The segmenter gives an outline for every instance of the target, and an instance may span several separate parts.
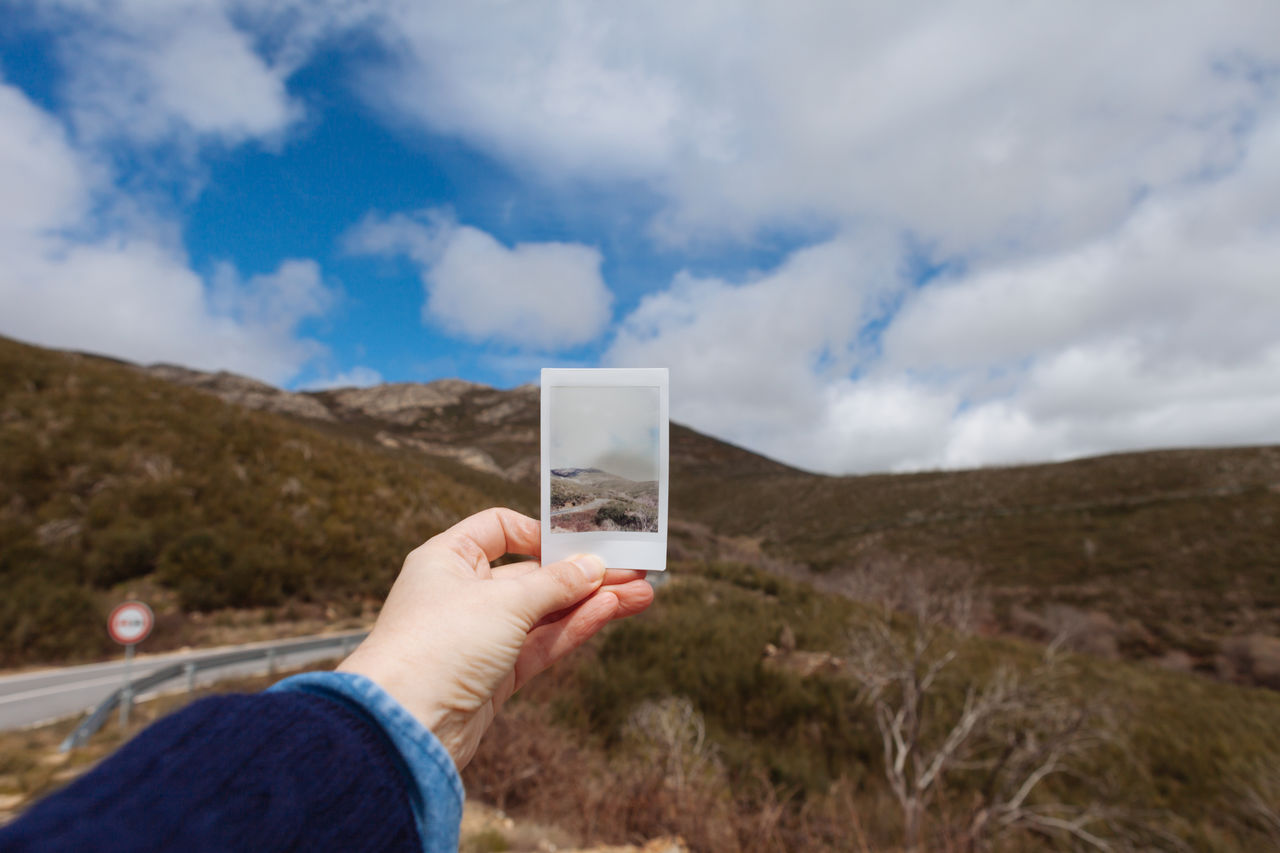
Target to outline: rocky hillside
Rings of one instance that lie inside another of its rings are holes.
[[[223,372],[207,373],[166,365],[136,368],[149,376],[209,392],[228,403],[327,424],[390,448],[408,448],[427,454],[455,459],[472,468],[510,481],[536,484],[538,477],[540,416],[538,387],[530,384],[506,391],[455,379],[443,379],[427,383],[391,383],[368,388],[349,388],[318,392],[288,392],[248,378]],[[800,473],[786,466],[678,425],[671,425],[671,466],[681,474],[732,477]]]
[[[6,472],[0,519],[8,532],[3,551],[15,577],[49,561],[68,567],[41,577],[72,577],[94,590],[144,577],[161,585],[181,572],[174,531],[190,528],[193,514],[207,522],[184,534],[196,560],[208,545],[216,563],[266,559],[259,551],[313,555],[319,570],[278,555],[265,561],[304,574],[225,596],[184,580],[176,606],[192,609],[278,604],[302,595],[326,602],[356,592],[376,598],[377,586],[352,582],[337,566],[368,535],[370,552],[394,564],[394,551],[472,508],[498,502],[537,512],[538,388],[496,389],[454,379],[297,393],[226,373],[207,373],[166,365],[139,367],[96,357],[46,351],[0,341]],[[1280,447],[1123,454],[1062,464],[906,475],[828,477],[802,472],[675,424],[671,431],[672,559],[743,561],[864,599],[900,585],[905,572],[927,579],[963,579],[984,591],[985,629],[1044,640],[1061,635],[1093,654],[1143,659],[1245,683],[1280,682]],[[396,503],[402,481],[431,520],[409,524],[405,508],[372,507]],[[395,536],[383,536],[389,518],[397,519]]]
[[[1280,567],[1280,448],[1169,451],[1123,454],[1060,464],[902,475],[827,477],[800,471],[674,424],[671,433],[673,557],[743,560],[816,583],[826,589],[862,597],[895,585],[905,571],[950,581],[959,575],[985,591],[986,629],[1044,640],[1060,635],[1091,653],[1141,659],[1237,681],[1280,685]],[[308,393],[289,393],[239,377],[158,366],[143,369],[149,374],[212,392],[230,403],[291,415],[380,445],[453,460],[522,488],[536,488],[539,420],[537,388],[530,386],[504,391],[454,380]]]
[[[139,369],[105,359],[48,351],[0,339],[0,572],[7,594],[0,598],[0,665],[89,658],[109,651],[101,626],[110,603],[128,595],[144,595],[157,611],[158,626],[149,649],[222,639],[213,629],[255,614],[250,622],[305,626],[365,612],[381,599],[408,549],[472,511],[497,503],[536,513],[536,490],[439,455],[393,445],[346,426],[314,397],[289,395],[237,377],[200,375],[171,368]],[[259,409],[287,407],[290,417]]]

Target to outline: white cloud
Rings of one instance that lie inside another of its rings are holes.
[[[237,296],[234,313],[219,313],[207,297],[204,281],[185,264],[185,259],[154,243],[117,236],[89,244],[74,244],[52,239],[27,244],[20,262],[13,264],[0,284],[0,332],[43,345],[107,353],[140,362],[166,361],[204,369],[226,369],[278,383],[291,379],[301,367],[325,350],[318,342],[296,337],[297,323],[315,312],[261,313],[261,306],[297,304],[292,289],[300,283],[295,261],[285,261],[275,274],[252,278],[245,291]]]
[[[213,277],[210,302],[216,312],[246,324],[283,333],[289,332],[303,319],[323,315],[333,304],[336,295],[323,284],[319,265],[310,259],[286,259],[273,273],[255,275],[243,281],[233,266],[227,263],[220,265]]]
[[[234,5],[193,0],[126,0],[109,4],[87,0],[55,0],[36,9],[51,28],[62,33],[61,52],[67,77],[65,90],[70,112],[80,133],[90,139],[124,138],[146,144],[176,142],[187,145],[208,140],[232,145],[248,139],[276,137],[301,116],[301,108],[287,95],[286,78],[295,69],[292,62],[269,63],[254,47],[254,34],[238,27],[232,19],[245,16]]]
[[[450,136],[499,160],[520,177],[628,194],[638,188],[658,205],[649,233],[668,249],[705,239],[750,242],[775,227],[832,235],[765,272],[734,281],[686,272],[644,299],[614,333],[606,363],[671,365],[674,415],[704,429],[808,466],[834,471],[966,465],[1075,455],[1130,447],[1276,440],[1280,250],[1280,5],[1255,1],[1211,8],[1191,0],[1013,5],[1002,2],[766,4],[730,7],[660,0],[640,7],[582,3],[430,6],[396,1],[280,4],[265,12],[250,2],[60,2],[53,7],[81,22],[67,46],[67,100],[81,137],[235,143],[284,134],[300,114],[287,80],[329,35],[369,27],[392,58],[352,61],[362,94],[392,123]],[[170,286],[157,300],[193,341],[215,328],[263,342],[257,361],[281,372],[305,358],[289,322],[266,324],[249,316],[299,317],[323,309],[303,267],[281,268],[260,297],[237,279],[231,307],[213,302],[172,242],[135,228],[78,244],[52,234],[82,221],[97,177],[54,122],[8,91],[0,102],[20,130],[0,141],[0,190],[25,200],[0,210],[0,229],[31,255],[6,281],[61,281],[62,271],[125,277],[119,305],[100,304],[101,316],[144,316],[162,277]],[[525,354],[585,345],[605,333],[612,304],[596,249],[573,243],[504,245],[485,232],[437,218],[370,218],[351,238],[360,251],[408,255],[423,273],[426,318],[454,336]],[[951,270],[915,290],[906,246]],[[60,299],[94,300],[66,282]]]
[[[273,273],[241,281],[231,268],[223,269],[211,286],[191,269],[183,252],[164,237],[168,229],[152,226],[138,214],[113,220],[117,228],[90,221],[95,205],[121,203],[100,170],[71,145],[62,126],[11,86],[0,85],[0,185],[0,259],[5,273],[0,277],[0,333],[45,345],[108,353],[137,361],[168,361],[204,368],[233,370],[278,383],[287,380],[324,349],[318,342],[297,336],[298,323],[327,309],[332,297],[313,261],[287,260]]]
[[[336,374],[306,382],[299,386],[298,390],[315,391],[343,388],[360,388],[369,387],[381,384],[384,380],[380,372],[372,368],[361,365],[356,365],[348,370],[342,371]]]
[[[9,202],[0,206],[0,232],[51,229],[78,217],[87,209],[89,198],[86,185],[89,179],[82,164],[68,143],[60,125],[28,100],[19,90],[0,81],[0,109],[4,130],[0,135],[0,197]]]
[[[900,376],[857,381],[839,380],[824,388],[822,414],[804,428],[787,436],[774,437],[774,451],[779,457],[813,470],[842,473],[857,471],[913,470],[939,466],[938,449],[945,441],[959,402],[955,392],[946,388],[930,387],[904,380]]]
[[[500,12],[489,6],[439,6],[387,3],[383,39],[396,53],[392,62],[366,72],[363,89],[367,97],[399,120],[407,119],[441,133],[460,136],[521,166],[551,177],[581,173],[611,177],[648,177],[665,168],[681,141],[680,122],[708,123],[693,117],[676,80],[653,72],[652,57],[634,49],[626,30],[647,15],[615,5],[605,17],[581,4],[520,4],[503,6]]]
[[[901,285],[893,242],[868,238],[862,242],[844,238],[796,252],[781,267],[740,284],[679,273],[668,290],[648,296],[624,322],[604,359],[615,366],[672,368],[672,417],[719,435],[728,436],[747,445],[790,458],[826,411],[825,387],[870,358],[859,338],[860,328],[884,314]]]
[[[400,213],[387,218],[369,217],[348,235],[348,247],[357,252],[406,255],[419,265],[426,294],[423,318],[452,336],[517,349],[551,351],[568,349],[597,339],[609,323],[612,297],[600,273],[602,257],[598,250],[584,245],[558,242],[519,243],[509,248],[479,229],[454,223],[439,212],[428,211],[411,218]]]
[[[1106,346],[1073,349],[1046,359],[1029,372],[1021,392],[1008,400],[992,400],[960,414],[949,427],[945,447],[934,463],[948,467],[1067,458],[1135,448],[1274,443],[1280,424],[1280,346],[1271,347],[1246,364],[1223,366],[1200,364],[1166,365],[1149,363],[1137,349],[1118,343]]]
[[[673,413],[696,426],[809,468],[836,472],[970,466],[1064,458],[1134,448],[1274,442],[1280,431],[1280,254],[1280,202],[1259,197],[1254,187],[1276,164],[1268,127],[1233,176],[1148,200],[1114,233],[1033,259],[983,264],[911,289],[881,259],[880,289],[867,289],[867,272],[878,266],[833,242],[799,252],[774,272],[739,286],[678,276],[666,292],[649,297],[624,324],[610,355],[621,363],[653,362],[673,367]],[[883,322],[878,347],[865,343],[867,323]],[[841,368],[828,373],[814,366],[833,362]]]
[[[396,117],[476,144],[519,168],[558,178],[643,179],[668,202],[656,225],[665,237],[678,242],[698,233],[748,235],[757,226],[820,219],[838,222],[872,221],[912,230],[944,252],[1003,251],[1009,247],[1052,246],[1101,234],[1124,219],[1135,197],[1233,166],[1247,142],[1250,120],[1268,101],[1267,70],[1280,61],[1280,7],[1264,3],[1237,4],[1210,14],[1195,2],[1032,4],[954,2],[930,5],[821,3],[697,8],[670,0],[638,8],[574,3],[493,9],[473,3],[441,8],[393,4],[384,9],[385,37],[397,59],[374,73],[364,91]],[[1136,56],[1134,44],[1160,45]]]
[[[657,480],[660,472],[658,453],[660,404],[658,387],[553,387],[547,391],[550,408],[549,468],[598,468],[636,481]]]

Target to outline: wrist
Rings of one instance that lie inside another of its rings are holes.
[[[365,715],[382,730],[404,760],[404,768],[420,795],[410,798],[420,836],[428,849],[456,849],[464,793],[456,762],[440,740],[379,684],[354,671],[320,671],[291,676],[271,687],[269,691],[297,691],[322,696],[351,708]]]
[[[464,757],[469,760],[457,736],[459,713],[449,711],[445,700],[435,689],[443,682],[420,663],[405,661],[380,651],[371,650],[363,644],[336,667],[334,671],[354,674],[369,679],[393,699],[413,718],[436,737],[448,752],[458,770],[465,766]]]

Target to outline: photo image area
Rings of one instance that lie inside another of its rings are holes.
[[[660,388],[655,386],[569,387],[549,387],[551,413],[549,451],[550,481],[550,528],[552,532],[623,531],[645,533],[659,533],[660,443]]]
[[[597,554],[610,568],[666,571],[669,453],[668,370],[664,368],[589,369],[545,368],[541,378],[541,558],[544,564],[582,553]]]

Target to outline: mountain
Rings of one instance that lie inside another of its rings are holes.
[[[550,472],[552,476],[567,479],[573,479],[583,477],[583,475],[600,474],[605,474],[601,469],[588,467],[589,468],[574,468],[552,468]]]
[[[672,480],[672,504],[723,536],[748,537],[765,554],[789,563],[793,573],[833,590],[851,591],[913,572],[936,581],[961,577],[990,593],[991,628],[1044,638],[1067,627],[1092,638],[1093,651],[1164,661],[1229,678],[1260,679],[1280,686],[1280,647],[1270,653],[1278,664],[1232,662],[1231,647],[1280,645],[1258,639],[1280,633],[1280,447],[1132,452],[1059,464],[964,471],[854,477],[821,477],[792,471],[725,483],[703,476]]]
[[[165,365],[137,368],[148,375],[209,392],[228,403],[339,427],[343,431],[391,448],[410,448],[431,455],[456,459],[469,467],[513,481],[538,484],[540,411],[538,388],[531,384],[507,391],[454,379],[444,379],[424,384],[402,383],[314,392],[287,392],[254,380],[223,372],[207,373]],[[671,467],[685,475],[750,476],[799,472],[789,467],[674,423],[670,431]]]
[[[501,390],[457,380],[296,393],[228,373],[206,373],[168,365],[139,366],[88,354],[47,350],[0,338],[0,579],[8,594],[0,597],[0,665],[98,658],[111,650],[100,626],[110,605],[122,597],[144,596],[158,612],[148,649],[256,637],[255,631],[285,633],[369,617],[408,550],[458,519],[487,506],[506,505],[534,516],[538,511],[539,408],[536,387]],[[744,460],[743,470],[789,470],[691,430],[673,429],[673,459],[693,469]]]
[[[181,588],[178,605],[187,610],[285,602],[300,597],[324,603],[376,598],[403,550],[469,511],[500,502],[536,515],[540,419],[536,386],[502,390],[454,379],[293,393],[242,377],[163,365],[140,367],[96,356],[50,351],[0,339],[0,421],[4,437],[0,565],[13,581],[32,575],[65,578],[88,591],[148,578],[162,597]],[[832,477],[803,472],[673,423],[671,430],[671,559],[746,562],[848,594],[889,585],[906,575],[949,582],[959,577],[987,591],[987,630],[1042,638],[1071,628],[1096,653],[1153,659],[1231,679],[1280,683],[1266,638],[1280,633],[1280,447],[1209,449],[1123,454],[1058,464],[919,474]],[[177,540],[207,548],[215,565],[257,560],[280,566],[279,577],[221,596],[181,574]],[[363,547],[380,562],[351,574],[341,560]],[[9,661],[42,657],[28,645],[7,643]]]
[[[466,774],[468,791],[511,812],[621,839],[679,831],[698,849],[903,849],[887,767],[881,700],[898,700],[855,679],[854,634],[894,647],[919,624],[903,613],[928,590],[973,609],[979,632],[937,635],[939,668],[918,734],[943,740],[949,715],[995,698],[1025,697],[984,745],[955,766],[929,813],[940,849],[970,847],[958,833],[993,794],[980,769],[989,757],[1055,748],[1090,711],[1089,753],[1047,780],[1028,803],[1063,828],[1077,816],[1098,816],[1114,849],[1275,849],[1280,799],[1280,691],[1280,659],[1280,447],[1122,454],[1059,464],[920,474],[832,477],[803,472],[673,423],[671,431],[669,571],[655,608],[616,626],[528,687],[497,722]],[[368,624],[408,549],[465,515],[495,503],[538,513],[538,390],[503,390],[454,380],[290,393],[241,377],[43,349],[0,340],[0,665],[55,663],[110,654],[103,623],[110,604],[140,596],[156,609],[157,627],[145,650]],[[1066,848],[1033,828],[992,849]],[[1035,683],[1045,660],[1057,661],[1055,682]],[[598,809],[602,801],[630,803],[628,809]]]

